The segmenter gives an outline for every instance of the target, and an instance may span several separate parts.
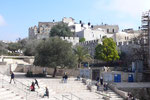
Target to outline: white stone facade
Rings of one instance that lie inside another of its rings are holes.
[[[102,30],[97,30],[89,29],[85,29],[81,31],[76,33],[76,36],[81,38],[85,38],[86,41],[90,41],[94,40],[101,39],[105,36],[108,37],[113,37],[113,34],[107,34]]]
[[[63,40],[65,40],[71,43],[72,43],[73,46],[77,44],[78,42],[79,44],[79,37],[59,37]]]

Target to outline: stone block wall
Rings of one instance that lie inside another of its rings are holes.
[[[32,71],[34,74],[44,73],[43,72],[44,67],[35,66],[31,65],[18,65],[15,71],[18,72],[22,72],[27,73],[28,70]],[[75,78],[78,74],[79,76],[79,69],[57,69],[57,73],[55,74],[58,76],[62,76],[65,72],[69,75],[67,76],[75,76]],[[45,66],[47,74],[52,75],[54,70],[54,68],[46,68]]]

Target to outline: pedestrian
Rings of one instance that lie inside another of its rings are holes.
[[[35,85],[33,81],[30,87],[31,91],[35,91]]]
[[[100,89],[100,82],[98,82],[96,83],[97,89],[98,92]]]
[[[132,96],[133,97],[131,93],[129,91],[128,96],[128,100],[132,100]]]
[[[38,88],[40,88],[38,84],[38,82],[35,78],[35,86],[36,84]]]
[[[63,80],[64,83],[67,83],[67,79],[68,79],[67,73],[64,73]]]
[[[100,80],[101,85],[103,85],[103,77],[101,77]]]
[[[46,96],[49,98],[49,91],[47,87],[45,87],[45,92],[43,96],[43,99],[45,95]]]
[[[77,81],[80,81],[80,76],[78,75],[77,77]]]
[[[99,77],[97,77],[96,80],[98,83],[100,81]]]
[[[13,79],[14,83],[15,84],[14,78],[15,76],[13,72],[11,70],[11,75],[10,84]]]

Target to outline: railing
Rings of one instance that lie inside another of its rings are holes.
[[[7,86],[8,89],[11,90],[15,91],[16,93],[21,94],[21,96],[25,97],[26,100],[28,100],[28,98],[29,92],[21,90],[19,87],[15,86],[15,84],[11,84],[7,81],[3,79],[2,80],[2,87],[4,87],[4,85]]]
[[[66,100],[73,100],[67,96],[70,96],[68,95],[62,95],[62,100],[68,99]]]
[[[56,99],[54,100],[61,100],[57,98],[58,97],[52,97]]]
[[[70,93],[71,95],[71,100],[73,99],[73,97],[77,98],[79,100],[84,100],[74,94]]]
[[[30,98],[36,98],[38,100],[40,96],[39,93],[40,92],[34,91],[35,92],[30,91],[30,86],[28,86],[17,80],[15,80],[15,84],[10,84],[9,81],[3,79],[5,77],[10,78],[8,76],[0,72],[0,74],[4,75],[2,77],[2,86],[3,88],[5,84],[6,86],[6,83],[8,87],[13,90],[19,93],[19,94],[22,93],[25,98],[26,96],[26,100],[28,100]],[[24,94],[25,92],[25,96]]]
[[[67,94],[69,95],[62,95],[62,100],[67,100],[65,99],[70,100],[75,100],[73,99],[78,100],[83,100],[83,99],[79,97],[72,93]]]

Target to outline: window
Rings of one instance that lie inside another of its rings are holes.
[[[129,38],[130,37],[127,37],[127,41]]]
[[[115,32],[114,28],[113,31],[112,29],[113,33]]]
[[[107,33],[109,33],[109,29],[107,29]]]

